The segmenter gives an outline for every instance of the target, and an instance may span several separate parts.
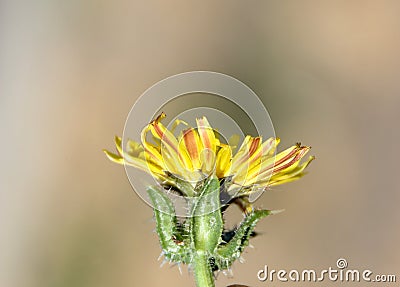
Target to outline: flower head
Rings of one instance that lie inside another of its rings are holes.
[[[130,140],[127,141],[125,152],[122,148],[122,141],[120,137],[115,138],[117,154],[104,150],[109,159],[117,163],[129,165],[147,172],[154,176],[161,185],[181,189],[183,181],[187,183],[194,188],[198,182],[211,174],[215,174],[217,178],[227,182],[226,191],[237,197],[244,196],[256,190],[264,189],[276,185],[296,180],[304,174],[304,170],[315,157],[310,157],[301,164],[301,160],[311,148],[297,144],[275,155],[280,140],[272,137],[264,140],[260,137],[246,136],[236,153],[238,137],[233,136],[226,145],[218,139],[218,135],[210,125],[206,117],[196,119],[197,127],[190,127],[185,122],[177,120],[170,131],[161,122],[166,115],[162,113],[141,131],[141,143]],[[179,123],[187,126],[177,138],[172,132]],[[147,140],[150,133],[153,138],[153,143]],[[183,190],[179,190],[184,196],[189,194]]]

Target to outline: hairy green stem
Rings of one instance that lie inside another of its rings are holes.
[[[193,268],[194,266],[194,273],[196,285],[198,287],[215,287],[213,274],[211,268],[211,267],[208,261],[208,257],[205,251],[196,251],[196,253],[194,257]]]
[[[194,207],[193,213],[191,219],[191,237],[195,251],[194,252],[193,266],[197,287],[215,287],[213,274],[209,260],[209,255],[215,253],[217,247],[219,243],[223,229],[223,222],[220,209],[219,188],[219,181],[215,178],[209,178],[202,187],[198,200]]]

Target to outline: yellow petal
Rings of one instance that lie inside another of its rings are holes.
[[[198,131],[199,136],[202,142],[203,150],[200,155],[202,162],[202,167],[206,173],[210,172],[214,168],[216,148],[216,143],[217,143],[214,132],[210,125],[208,121],[205,117],[196,119]]]
[[[256,137],[246,136],[246,137],[240,148],[238,152],[235,156],[232,161],[232,173],[234,176],[234,180],[244,185],[248,183],[246,183],[249,179],[249,171],[255,169],[260,170],[259,162],[260,163],[264,148],[260,141],[262,141],[261,137]],[[267,142],[265,145],[269,144]],[[259,173],[257,171],[255,174]]]
[[[191,164],[190,158],[185,150],[180,150],[178,142],[176,138],[160,121],[166,116],[163,112],[157,119],[151,122],[148,127],[153,135],[157,138],[161,140],[161,142],[165,148],[161,148],[161,155],[169,159],[168,162],[173,164],[171,172],[181,173],[183,174],[190,170]]]
[[[248,159],[249,155],[249,146],[252,140],[252,137],[250,136],[246,136],[241,145],[238,151],[234,156],[232,160],[232,173],[236,173],[236,172],[244,162]]]
[[[157,163],[161,166],[163,166],[163,160],[161,155],[158,149],[151,144],[146,140],[146,135],[150,128],[148,127],[146,127],[142,130],[141,135],[141,139],[145,152],[146,158],[151,158],[152,160],[153,161]]]
[[[231,160],[232,154],[231,147],[228,145],[222,145],[217,154],[216,163],[216,174],[218,178],[222,178],[228,175],[230,171],[231,165]]]
[[[296,156],[300,149],[300,145],[295,145],[279,153],[274,157],[267,157],[263,159],[261,164],[261,168],[259,171],[259,175],[264,176],[270,176],[272,172],[272,170],[278,166],[279,166],[286,163]]]
[[[200,169],[201,165],[200,159],[200,155],[201,151],[203,148],[200,138],[197,132],[194,128],[186,129],[183,133],[183,142],[190,157],[194,169]]]
[[[156,175],[161,174],[163,173],[161,169],[156,165],[150,162],[147,162],[144,160],[137,158],[131,156],[126,153],[122,153],[122,155],[123,156],[112,153],[107,150],[103,150],[106,155],[110,160],[119,164],[124,164],[137,168],[146,172],[150,174]]]
[[[310,147],[302,147],[299,145],[295,145],[297,146],[292,147],[281,153],[277,155],[278,160],[276,160],[272,167],[261,173],[259,175],[256,182],[262,184],[275,185],[282,181],[282,183],[292,181],[290,178],[296,179],[300,177],[302,172],[313,159],[313,156],[306,162],[300,165],[300,161],[304,156],[310,149]]]
[[[304,146],[299,146],[297,151],[293,157],[291,158],[285,159],[281,159],[279,162],[275,163],[274,169],[274,173],[280,172],[281,171],[290,170],[290,167],[294,164],[300,160],[307,154],[310,149],[310,147]]]
[[[122,141],[121,137],[115,136],[114,140],[115,142],[116,148],[118,152],[122,157],[123,154],[122,145]]]
[[[109,151],[104,149],[103,152],[105,153],[109,160],[110,160],[116,163],[120,164],[124,164],[124,159],[119,155],[113,153]]]
[[[300,165],[298,160],[295,164],[288,168],[283,170],[279,173],[275,174],[271,177],[269,185],[277,185],[281,184],[298,179],[304,175],[304,171],[307,166],[316,158],[312,156],[310,156],[307,161],[306,161],[301,164]]]
[[[279,142],[279,138],[271,138],[262,143],[261,148],[259,148],[255,154],[251,157],[246,176],[246,185],[251,184],[257,182],[257,178],[264,172],[263,177],[267,177],[267,172],[265,172],[266,166],[270,165],[272,169],[275,159],[273,155]]]

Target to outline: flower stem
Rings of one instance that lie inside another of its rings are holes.
[[[211,268],[208,261],[208,257],[205,251],[196,251],[193,264],[194,266],[194,273],[196,284],[197,287],[213,287],[215,286],[214,281],[214,279]]]

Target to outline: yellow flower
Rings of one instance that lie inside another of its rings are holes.
[[[263,141],[261,137],[246,136],[238,151],[234,152],[236,148],[234,136],[228,145],[220,142],[215,131],[211,127],[207,119],[203,117],[196,120],[198,127],[188,127],[177,137],[160,122],[167,115],[163,113],[141,131],[141,144],[128,139],[125,152],[122,148],[122,141],[120,137],[115,138],[117,154],[104,150],[109,159],[117,163],[129,165],[147,172],[154,176],[162,185],[179,189],[183,186],[191,186],[193,189],[200,180],[213,173],[221,180],[229,182],[228,192],[238,197],[247,195],[254,190],[258,190],[296,180],[304,174],[304,170],[315,157],[310,157],[302,163],[300,161],[311,148],[297,144],[275,155],[276,148],[280,140],[276,138],[269,138]],[[149,132],[153,137],[154,142],[150,143],[147,139]],[[194,194],[183,190],[179,190],[183,195]],[[178,120],[175,124],[183,124],[187,126],[185,122]],[[182,185],[183,181],[187,185]]]

